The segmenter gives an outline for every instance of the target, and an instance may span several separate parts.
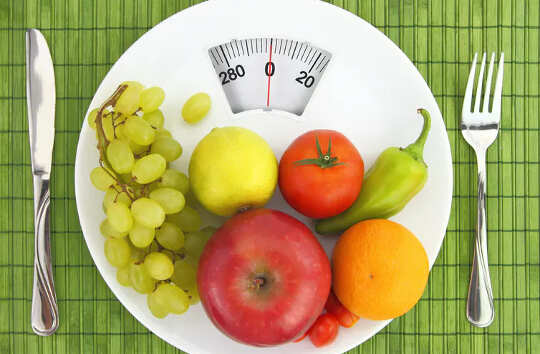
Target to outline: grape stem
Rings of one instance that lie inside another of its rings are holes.
[[[126,195],[130,198],[132,202],[137,199],[133,190],[129,184],[123,183],[111,172],[112,168],[106,157],[106,149],[110,142],[107,138],[103,126],[104,111],[107,107],[114,106],[121,95],[127,88],[127,85],[119,85],[115,91],[100,107],[97,113],[96,119],[95,119],[98,143],[97,147],[100,155],[99,160],[100,165],[116,182],[116,183]],[[120,115],[119,113],[115,118],[113,112],[106,114],[111,114],[115,121]],[[113,128],[116,127],[113,120]],[[117,133],[114,130],[115,138]],[[122,122],[117,125],[123,124]]]
[[[98,135],[98,149],[100,153],[100,159],[106,163],[105,151],[110,142],[107,138],[104,130],[102,122],[103,118],[103,113],[106,108],[110,106],[114,106],[122,93],[127,89],[128,85],[120,85],[115,91],[100,107],[97,113],[96,119],[95,119],[97,135]]]

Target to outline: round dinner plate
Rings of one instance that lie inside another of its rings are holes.
[[[397,46],[371,25],[353,14],[319,0],[274,0],[270,3],[250,0],[213,0],[189,8],[166,19],[138,39],[113,66],[99,87],[88,110],[99,106],[123,80],[138,80],[146,86],[160,86],[166,91],[166,98],[161,108],[166,117],[165,126],[183,146],[183,156],[171,165],[186,173],[192,150],[200,139],[216,126],[244,126],[257,132],[272,146],[278,160],[292,139],[305,131],[321,128],[334,129],[342,132],[358,147],[368,169],[384,149],[391,146],[406,146],[418,137],[422,124],[416,108],[425,107],[432,115],[432,128],[425,147],[424,157],[429,169],[429,178],[423,190],[393,219],[409,229],[422,241],[432,266],[442,244],[450,212],[452,189],[452,164],[448,138],[438,106],[427,84],[411,62]],[[268,348],[257,348],[235,342],[218,331],[207,317],[200,304],[193,306],[183,315],[170,315],[164,319],[156,319],[147,308],[146,297],[118,284],[115,270],[104,257],[104,240],[99,231],[100,222],[105,218],[101,205],[104,193],[95,190],[89,181],[89,173],[98,163],[95,134],[85,121],[79,138],[75,168],[76,199],[81,226],[90,252],[100,273],[117,298],[144,326],[175,347],[191,353],[341,353],[359,345],[382,329],[390,321],[372,321],[361,319],[352,329],[341,328],[335,342],[323,348],[315,348],[309,340]],[[227,41],[254,37],[288,38],[307,42],[332,54],[332,58],[301,116],[275,111],[254,110],[233,114],[208,54],[208,49]],[[193,93],[205,91],[212,97],[212,107],[207,117],[195,125],[188,125],[181,118],[182,105]],[[313,223],[290,208],[277,190],[268,207],[279,209],[296,217],[312,228]],[[337,237],[318,237],[329,254]],[[220,222],[210,218],[209,223]]]

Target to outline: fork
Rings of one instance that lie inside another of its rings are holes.
[[[486,53],[483,54],[476,92],[476,96],[473,110],[471,111],[472,100],[476,69],[477,53],[475,53],[465,92],[462,113],[462,118],[460,127],[463,137],[474,150],[476,154],[478,169],[478,181],[477,218],[474,253],[467,302],[467,318],[474,325],[478,327],[485,327],[491,325],[495,314],[490,276],[488,265],[487,240],[486,191],[486,153],[487,149],[497,137],[501,115],[501,103],[503,76],[504,53],[501,53],[493,96],[491,113],[489,108],[491,84],[494,67],[495,53],[492,53],[487,79],[482,109],[480,107],[484,71],[486,60]]]

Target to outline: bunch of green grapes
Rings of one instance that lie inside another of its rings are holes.
[[[124,286],[132,286],[138,293],[147,294],[148,307],[156,317],[163,318],[170,313],[180,314],[199,301],[196,274],[199,258],[206,243],[215,231],[213,227],[202,228],[201,218],[197,210],[186,204],[186,196],[189,192],[189,179],[185,174],[167,166],[182,155],[182,147],[163,126],[165,117],[159,108],[165,97],[164,91],[158,87],[144,88],[139,82],[129,81],[121,84],[112,96],[99,108],[92,110],[89,115],[89,124],[96,132],[100,157],[99,166],[90,171],[90,179],[95,188],[104,192],[103,209],[106,215],[100,226],[100,231],[106,239],[104,249],[107,260],[117,268],[117,281]]]

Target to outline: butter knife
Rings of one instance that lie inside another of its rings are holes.
[[[52,155],[54,140],[55,104],[56,100],[54,70],[51,55],[46,41],[41,32],[35,29],[28,29],[26,33],[26,81],[29,134],[34,191],[34,220],[35,238],[34,261],[34,275],[31,320],[33,330],[37,335],[45,336],[53,334],[58,327],[58,310],[52,272],[50,245],[50,224],[49,219],[50,191],[49,187],[52,161]]]

